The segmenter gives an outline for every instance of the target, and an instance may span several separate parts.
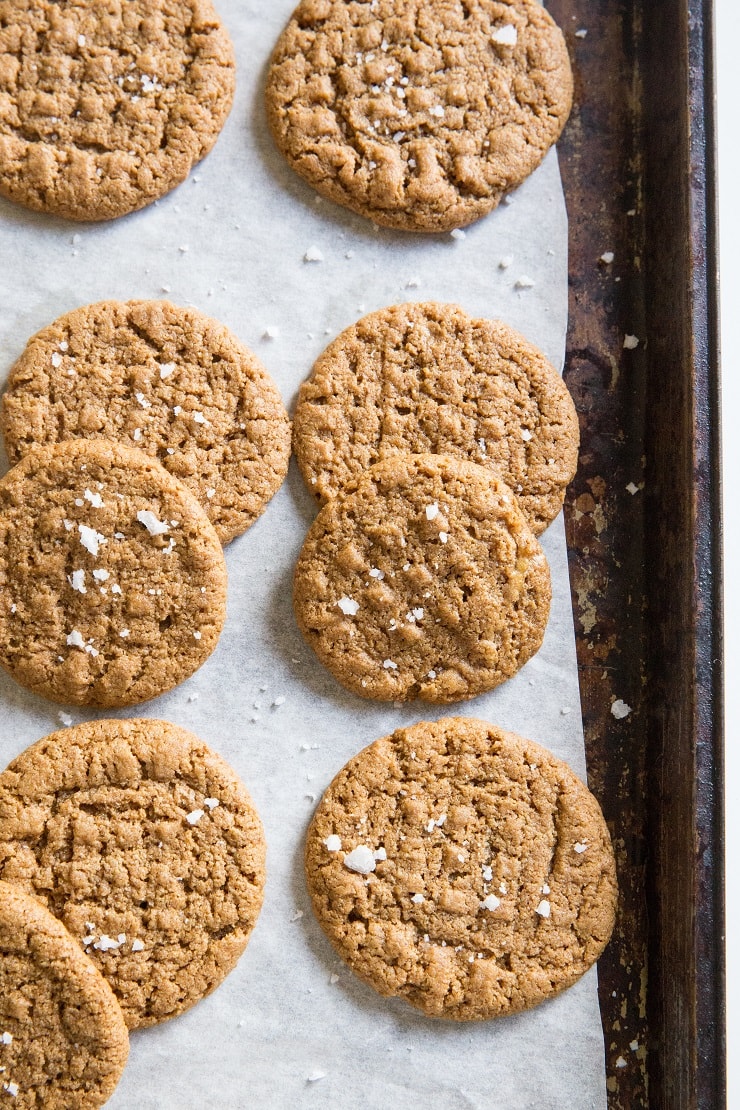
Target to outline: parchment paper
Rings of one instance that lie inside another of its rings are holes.
[[[419,703],[400,709],[357,699],[342,690],[302,642],[291,609],[291,573],[315,507],[293,463],[288,479],[261,519],[227,549],[229,600],[227,625],[215,654],[194,677],[169,695],[123,714],[165,718],[193,730],[229,760],[248,786],[264,821],[268,845],[268,880],[264,908],[243,961],[218,991],[179,1019],[132,1037],[131,1059],[110,1110],[170,1110],[319,1107],[334,1110],[502,1108],[583,1110],[605,1106],[604,1053],[594,970],[563,995],[527,1014],[479,1024],[439,1023],[422,1017],[398,1000],[385,1001],[355,979],[333,953],[312,915],[302,873],[302,837],[316,801],[340,767],[365,744],[401,725],[457,712],[486,719],[543,743],[584,777],[585,765],[564,531],[559,518],[542,538],[552,571],[553,607],[544,647],[518,676],[493,693],[445,710]],[[235,42],[239,70],[236,104],[214,152],[177,191],[142,212],[111,224],[80,226],[39,216],[0,201],[0,374],[4,377],[30,335],[68,309],[103,298],[164,297],[200,308],[223,321],[259,354],[291,406],[298,386],[329,339],[366,312],[403,300],[456,301],[471,313],[504,319],[542,348],[557,367],[562,365],[567,308],[566,216],[555,152],[507,204],[466,231],[465,238],[412,236],[380,229],[316,197],[286,166],[271,144],[262,109],[262,85],[271,47],[293,8],[293,0],[219,0],[218,6]],[[28,744],[60,726],[58,708],[21,690],[3,672],[0,676],[0,765],[4,765]],[[303,261],[310,247],[319,248],[323,262]],[[94,715],[69,710],[75,722]]]

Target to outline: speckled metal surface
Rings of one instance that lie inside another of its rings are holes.
[[[570,225],[570,320],[565,375],[579,411],[582,441],[579,471],[565,504],[590,785],[602,803],[616,845],[621,907],[614,937],[599,966],[610,1109],[720,1107],[724,1092],[721,873],[721,820],[717,791],[721,785],[719,531],[715,305],[712,298],[711,4],[701,0],[588,0],[549,0],[548,7],[565,32],[574,65],[577,104],[559,147]],[[708,109],[710,149],[704,143]]]

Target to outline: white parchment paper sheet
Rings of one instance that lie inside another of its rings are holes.
[[[229,618],[218,649],[201,671],[176,691],[125,715],[163,717],[193,730],[229,760],[249,787],[264,821],[268,844],[268,879],[264,909],[241,965],[216,993],[176,1021],[133,1036],[130,1062],[110,1110],[172,1110],[310,1107],[379,1110],[399,1105],[435,1110],[477,1108],[590,1110],[605,1105],[603,1045],[594,970],[562,996],[526,1014],[488,1023],[460,1025],[428,1021],[397,1000],[387,1002],[357,981],[335,956],[311,914],[302,871],[302,839],[316,799],[342,765],[365,744],[403,724],[456,712],[479,716],[542,742],[584,776],[585,766],[565,542],[561,519],[543,537],[552,572],[554,600],[544,647],[516,678],[491,694],[446,710],[420,704],[401,709],[363,701],[344,692],[306,648],[294,623],[291,605],[291,571],[315,508],[293,463],[288,480],[257,524],[228,548]],[[5,375],[31,334],[65,311],[102,298],[167,297],[217,316],[260,355],[291,406],[300,383],[329,339],[367,312],[398,301],[434,299],[461,303],[470,313],[501,318],[520,330],[561,366],[567,315],[567,220],[555,153],[500,210],[467,230],[464,238],[411,236],[383,230],[320,199],[289,170],[271,144],[262,107],[262,85],[271,47],[293,8],[293,0],[220,0],[218,5],[236,45],[239,77],[235,107],[214,152],[179,189],[156,205],[110,225],[76,225],[41,217],[0,201],[0,374]],[[3,766],[28,744],[60,726],[58,708],[24,692],[2,673],[0,677],[0,762]],[[311,246],[323,253],[323,262],[303,261]],[[521,277],[535,281],[531,288],[516,288]],[[74,722],[93,716],[71,710]]]

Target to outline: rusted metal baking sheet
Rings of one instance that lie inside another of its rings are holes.
[[[711,15],[710,0],[549,0],[548,7],[567,35],[576,77],[576,106],[559,148],[570,221],[570,319],[565,376],[581,416],[582,454],[566,510],[590,784],[602,802],[617,849],[621,900],[616,936],[599,965],[610,1110],[719,1108],[724,1105],[724,1043],[720,545],[717,333]],[[610,710],[616,698],[632,708],[619,719]]]

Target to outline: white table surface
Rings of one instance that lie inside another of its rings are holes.
[[[728,1107],[740,1107],[740,931],[737,924],[740,912],[740,873],[737,862],[740,846],[740,754],[737,736],[740,719],[740,583],[736,575],[740,562],[740,499],[736,488],[740,478],[740,436],[736,433],[740,417],[740,207],[737,194],[740,177],[740,132],[737,106],[740,101],[740,69],[737,62],[737,49],[740,42],[740,6],[736,0],[716,0],[716,32],[720,201],[720,259],[721,271],[723,450],[725,570],[726,758],[726,887],[727,893]]]

